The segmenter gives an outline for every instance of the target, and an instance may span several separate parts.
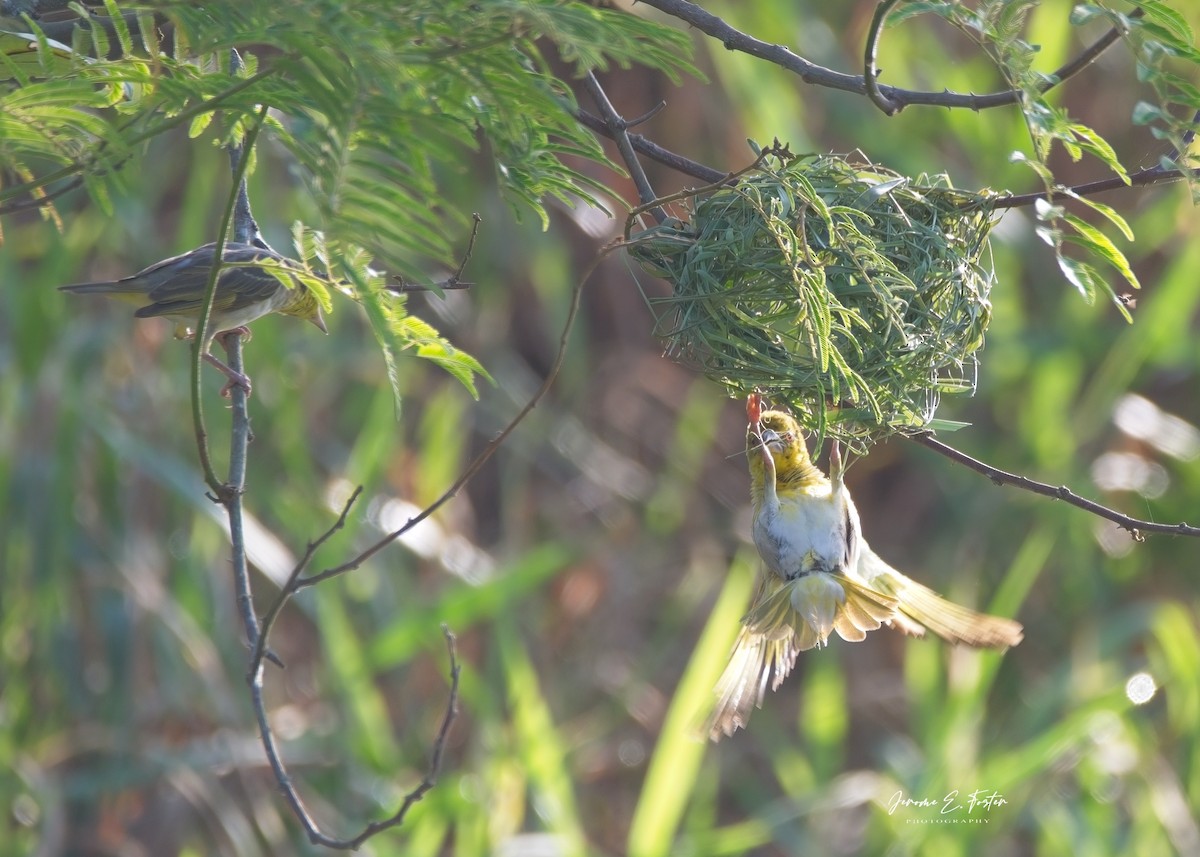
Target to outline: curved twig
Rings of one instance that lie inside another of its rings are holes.
[[[265,701],[263,697],[262,660],[258,659],[258,667],[250,678],[251,695],[260,734],[272,772],[284,798],[304,827],[309,841],[313,844],[341,850],[356,850],[368,839],[383,830],[401,824],[412,805],[419,800],[436,784],[449,731],[457,714],[460,671],[457,654],[455,637],[444,624],[442,628],[446,642],[450,663],[450,690],[439,730],[432,746],[430,764],[422,781],[406,795],[397,812],[387,819],[367,824],[356,837],[341,840],[324,834],[308,811],[291,780],[283,761],[267,716]]]
[[[863,77],[866,96],[886,115],[891,116],[899,112],[903,106],[881,92],[878,83],[877,52],[886,16],[899,0],[883,0],[877,6],[869,28],[864,54],[864,72]]]
[[[450,658],[450,692],[440,728],[433,742],[429,766],[421,782],[406,795],[397,811],[388,819],[368,824],[358,836],[347,844],[348,850],[356,850],[367,840],[382,831],[397,826],[403,822],[410,808],[435,786],[439,777],[442,759],[450,729],[457,715],[458,689],[461,670],[456,657],[456,638],[444,623],[442,628]]]
[[[194,432],[197,440],[198,452],[205,481],[217,501],[224,504],[231,491],[240,496],[240,487],[222,483],[215,473],[209,451],[201,401],[201,379],[203,358],[209,345],[208,333],[218,280],[220,275],[224,251],[248,165],[249,157],[236,157],[233,171],[234,189],[219,226],[216,241],[217,250],[215,254],[195,331],[191,364],[191,395]],[[243,147],[248,152],[252,147],[265,120],[268,108],[265,104],[259,110],[257,120],[247,132]]]
[[[996,468],[957,450],[935,439],[930,432],[909,436],[909,439],[986,476],[996,485],[1011,485],[1036,494],[1063,501],[1116,524],[1128,532],[1135,541],[1142,542],[1147,532],[1200,537],[1200,527],[1191,526],[1185,523],[1165,524],[1133,518],[1078,495],[1064,486],[1053,486]]]

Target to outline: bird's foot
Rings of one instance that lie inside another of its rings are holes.
[[[240,326],[218,333],[216,338],[222,339],[223,346],[225,337],[232,336],[240,336],[247,342],[251,341],[252,335],[250,329],[246,326]]]
[[[235,371],[210,353],[206,352],[204,356],[205,360],[222,372],[229,379],[225,386],[221,389],[220,393],[223,398],[230,398],[232,389],[236,387],[241,387],[248,398],[251,394],[251,381],[248,375]]]
[[[843,467],[843,461],[841,451],[841,445],[839,441],[833,440],[830,454],[830,472],[835,481],[841,481],[844,472]]]

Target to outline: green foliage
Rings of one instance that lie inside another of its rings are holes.
[[[448,691],[440,622],[458,632],[463,695],[438,786],[362,853],[488,855],[586,851],[591,854],[1194,855],[1200,790],[1200,651],[1194,539],[1149,537],[1144,544],[1076,509],[1000,487],[902,441],[879,447],[848,474],[873,549],[954,600],[1021,619],[1027,639],[1000,658],[881,632],[807,655],[744,731],[714,747],[694,740],[692,728],[721,668],[753,581],[754,555],[746,540],[745,415],[723,390],[663,359],[628,268],[610,265],[588,287],[589,314],[555,388],[469,487],[404,542],[290,604],[273,642],[288,669],[267,668],[268,708],[308,808],[335,834],[388,815],[423,774]],[[326,855],[305,840],[266,772],[245,699],[245,658],[228,571],[229,540],[197,474],[186,414],[187,351],[160,321],[133,322],[121,305],[67,303],[54,287],[87,275],[115,275],[205,242],[228,194],[225,156],[185,137],[194,120],[204,141],[229,136],[219,103],[179,118],[171,134],[141,140],[94,180],[114,213],[107,216],[85,192],[55,198],[63,227],[6,215],[0,291],[0,856],[78,848],[149,852]],[[497,185],[445,161],[432,172],[447,211],[485,213],[468,294],[409,295],[402,311],[437,323],[492,370],[478,400],[426,361],[395,359],[391,370],[408,406],[399,425],[378,347],[349,275],[335,283],[330,337],[277,316],[259,321],[245,351],[255,380],[247,499],[256,595],[269,598],[303,546],[330,525],[353,484],[365,485],[364,499],[316,558],[316,568],[339,562],[442,492],[542,376],[583,240],[572,224],[514,223]],[[1131,324],[1067,291],[1032,218],[1010,211],[991,236],[997,282],[976,396],[945,398],[938,415],[972,424],[952,441],[976,456],[1158,521],[1190,520],[1200,506],[1200,460],[1186,451],[1200,421],[1198,217],[1177,188],[1108,194],[1111,214],[1069,207],[1111,237],[1137,230],[1129,267],[1145,285]],[[890,118],[850,95],[810,89],[714,42],[703,60],[719,84],[685,83],[638,133],[690,141],[696,157],[720,165],[745,139],[793,127],[808,151],[863,151],[906,175],[948,171],[958,187],[1018,187],[1039,175],[1007,158],[1029,138],[1021,113],[910,108]],[[704,3],[754,34],[854,72],[861,62],[861,8],[845,2]],[[372,285],[367,264],[402,265],[377,245],[357,256],[317,214],[310,179],[298,190],[288,149],[262,145],[249,187],[265,231],[281,246],[296,215],[309,218],[297,251],[315,273],[339,268],[317,254],[317,231]],[[946,32],[913,19],[883,38],[881,68],[963,93],[1003,87],[973,47],[947,46]],[[1155,142],[1110,105],[1154,101],[1131,75],[1084,76],[1056,97],[1126,158]],[[1030,16],[1027,38],[1050,68],[1080,47],[1063,7]],[[999,790],[984,824],[940,824],[940,802],[952,791]],[[1116,454],[1136,473],[1158,472],[1162,489],[1100,483],[1103,460]],[[1128,392],[1162,409],[1136,433],[1113,417]],[[67,162],[47,148],[4,184],[38,182]],[[1154,699],[1135,707],[1121,689],[1144,670],[1160,685]],[[274,4],[275,27],[319,28],[287,4]],[[438,231],[447,264],[462,250],[452,213]],[[122,85],[117,106],[97,108],[101,120],[139,103],[139,85]],[[216,373],[203,376],[210,415],[221,414]],[[897,791],[939,806],[888,808]],[[657,80],[632,74],[628,93],[656,92]],[[184,67],[151,87],[191,86]],[[282,134],[308,133],[292,115],[278,114]],[[267,51],[246,72],[256,76],[282,58]],[[134,50],[154,30],[129,24]]]
[[[567,162],[576,159],[607,163],[595,138],[573,119],[571,90],[552,68],[557,54],[575,70],[639,63],[671,73],[689,71],[687,41],[674,31],[610,10],[552,0],[501,0],[405,3],[327,0],[289,6],[238,0],[202,4],[168,4],[157,10],[169,23],[176,49],[163,54],[156,29],[143,14],[135,37],[120,12],[140,6],[109,1],[106,8],[115,43],[101,26],[75,30],[73,54],[48,43],[35,28],[38,63],[6,61],[13,84],[0,90],[0,164],[23,180],[0,191],[0,203],[52,196],[73,180],[82,181],[94,203],[111,215],[113,188],[147,142],[179,126],[222,143],[237,142],[262,103],[273,109],[268,135],[285,147],[308,190],[329,245],[357,263],[330,259],[333,269],[345,264],[392,370],[397,353],[406,349],[445,368],[471,388],[482,367],[442,339],[427,323],[407,318],[401,301],[380,302],[378,282],[361,273],[363,246],[408,280],[425,281],[424,264],[450,264],[455,254],[451,238],[464,222],[463,213],[440,203],[439,175],[454,170],[483,143],[504,193],[548,224],[546,201],[594,203],[599,185]],[[227,72],[229,49],[243,52],[244,69]],[[49,199],[41,210],[52,217]]]
[[[1127,184],[1129,173],[1108,140],[1054,103],[1059,97],[1058,78],[1036,67],[1040,47],[1025,38],[1029,14],[1040,5],[1036,0],[981,0],[975,3],[901,3],[888,20],[894,24],[922,13],[938,14],[979,43],[993,58],[1009,87],[1016,91],[1033,152],[1013,152],[1012,160],[1034,169],[1048,194],[1069,191],[1053,175],[1049,162],[1056,144],[1075,162],[1087,153]],[[1200,54],[1194,46],[1194,34],[1185,17],[1160,0],[1135,0],[1136,13],[1122,12],[1103,4],[1078,4],[1070,11],[1070,23],[1079,28],[1099,20],[1116,28],[1136,63],[1138,80],[1151,86],[1154,101],[1139,101],[1133,109],[1132,122],[1149,126],[1155,137],[1169,142],[1173,153],[1162,158],[1163,169],[1183,169],[1195,196],[1200,193],[1200,183],[1189,170],[1195,163],[1188,147],[1200,113],[1200,90],[1184,75],[1200,66]],[[1127,321],[1133,321],[1119,292],[1091,263],[1065,254],[1067,243],[1083,248],[1085,256],[1113,267],[1132,288],[1141,288],[1123,252],[1099,230],[1057,205],[1039,206],[1039,235],[1053,248],[1062,274],[1091,303],[1099,291],[1105,293]],[[1131,242],[1132,235],[1110,208],[1068,194],[1114,223]]]

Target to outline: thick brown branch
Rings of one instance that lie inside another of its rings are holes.
[[[881,92],[878,82],[877,52],[887,14],[899,0],[883,0],[877,6],[869,28],[864,54],[864,72],[863,76],[866,95],[885,115],[891,116],[899,112],[904,107],[888,97]]]
[[[864,76],[845,74],[813,63],[794,53],[785,46],[761,41],[732,27],[722,19],[688,0],[640,0],[640,1],[684,22],[719,41],[729,50],[739,51],[770,62],[798,75],[805,83],[858,94],[868,95],[868,85]],[[877,89],[877,97],[898,111],[909,105],[920,105],[981,110],[1017,103],[1021,94],[1019,90],[1009,90],[983,95],[945,91],[917,91],[881,85]],[[1057,70],[1042,88],[1047,91],[1077,73],[1093,61],[1123,34],[1114,27],[1078,57]],[[1142,14],[1138,8],[1129,17]]]
[[[1200,527],[1194,527],[1184,523],[1166,524],[1136,519],[1077,495],[1065,486],[1054,486],[1001,470],[969,456],[937,440],[929,432],[909,437],[913,441],[929,448],[950,459],[986,476],[996,485],[1011,485],[1033,493],[1063,501],[1097,516],[1113,522],[1130,533],[1136,541],[1144,541],[1144,534],[1148,532],[1200,537]]]

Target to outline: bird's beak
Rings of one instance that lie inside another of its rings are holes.
[[[326,324],[321,311],[319,307],[318,307],[314,316],[312,316],[309,320],[324,333],[328,333]]]
[[[775,451],[779,451],[782,447],[782,439],[778,433],[773,430],[767,429],[763,429],[760,435],[762,444]]]

